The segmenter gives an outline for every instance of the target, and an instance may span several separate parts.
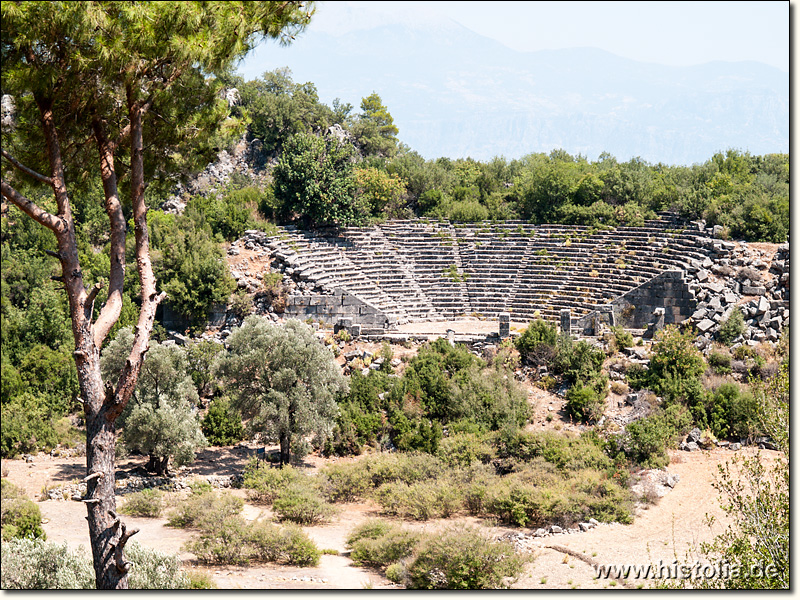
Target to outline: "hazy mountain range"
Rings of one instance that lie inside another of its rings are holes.
[[[380,95],[399,128],[400,140],[427,158],[469,156],[483,161],[501,155],[508,159],[558,148],[593,159],[605,151],[623,160],[638,156],[651,163],[690,164],[707,160],[716,151],[735,148],[757,154],[789,151],[789,73],[758,62],[715,62],[693,67],[675,67],[639,62],[591,48],[529,52],[518,52],[447,19],[382,23],[346,24],[308,30],[286,49],[270,45],[258,49],[239,69],[248,80],[276,67],[289,66],[296,82],[312,81],[317,87],[322,101],[328,103],[337,97],[358,109],[361,99],[374,91]]]

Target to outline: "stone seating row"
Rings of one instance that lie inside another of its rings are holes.
[[[283,239],[276,253],[294,257],[297,273],[324,287],[341,287],[393,314],[400,322],[463,314],[511,312],[521,314],[556,314],[561,307],[584,313],[624,293],[669,268],[686,268],[691,259],[698,260],[707,257],[695,244],[694,232],[673,230],[663,221],[650,222],[647,227],[600,230],[568,226],[537,226],[519,222],[455,226],[433,222],[404,221],[368,228],[350,228],[324,235],[287,230],[271,240]]]

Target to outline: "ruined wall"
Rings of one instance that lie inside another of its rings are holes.
[[[342,319],[349,319],[362,326],[362,331],[376,329],[384,330],[396,325],[394,318],[367,302],[362,300],[343,290],[338,289],[332,294],[293,295],[288,298],[284,317],[304,320],[310,317],[317,321],[321,321],[332,324],[336,324]]]
[[[651,322],[656,308],[664,308],[664,324],[680,323],[690,317],[696,309],[697,302],[686,281],[682,271],[670,270],[659,275],[631,291],[615,299],[611,303],[617,325],[633,329],[644,329]]]

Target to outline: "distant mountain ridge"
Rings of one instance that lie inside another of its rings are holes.
[[[286,49],[263,48],[241,70],[248,80],[282,65],[292,69],[295,81],[313,81],[323,102],[330,103],[336,96],[358,108],[361,99],[376,90],[388,108],[400,130],[399,138],[426,158],[467,156],[484,161],[496,156],[515,158],[534,152],[547,152],[559,148],[594,159],[603,151],[623,160],[638,156],[651,163],[688,164],[705,161],[717,151],[735,148],[757,154],[789,151],[789,73],[757,62],[714,62],[692,67],[676,67],[637,62],[592,47],[520,53],[451,21],[419,25],[408,22],[388,24],[336,34],[309,30]]]

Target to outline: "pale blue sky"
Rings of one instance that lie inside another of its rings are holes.
[[[310,28],[332,32],[356,29],[366,24],[395,19],[426,20],[448,17],[478,33],[497,40],[516,50],[527,51],[581,47],[597,47],[626,58],[668,65],[685,66],[720,60],[734,61],[755,60],[789,71],[789,1],[630,1],[588,2],[584,1],[482,2],[437,1],[425,2],[344,2],[321,0]]]

